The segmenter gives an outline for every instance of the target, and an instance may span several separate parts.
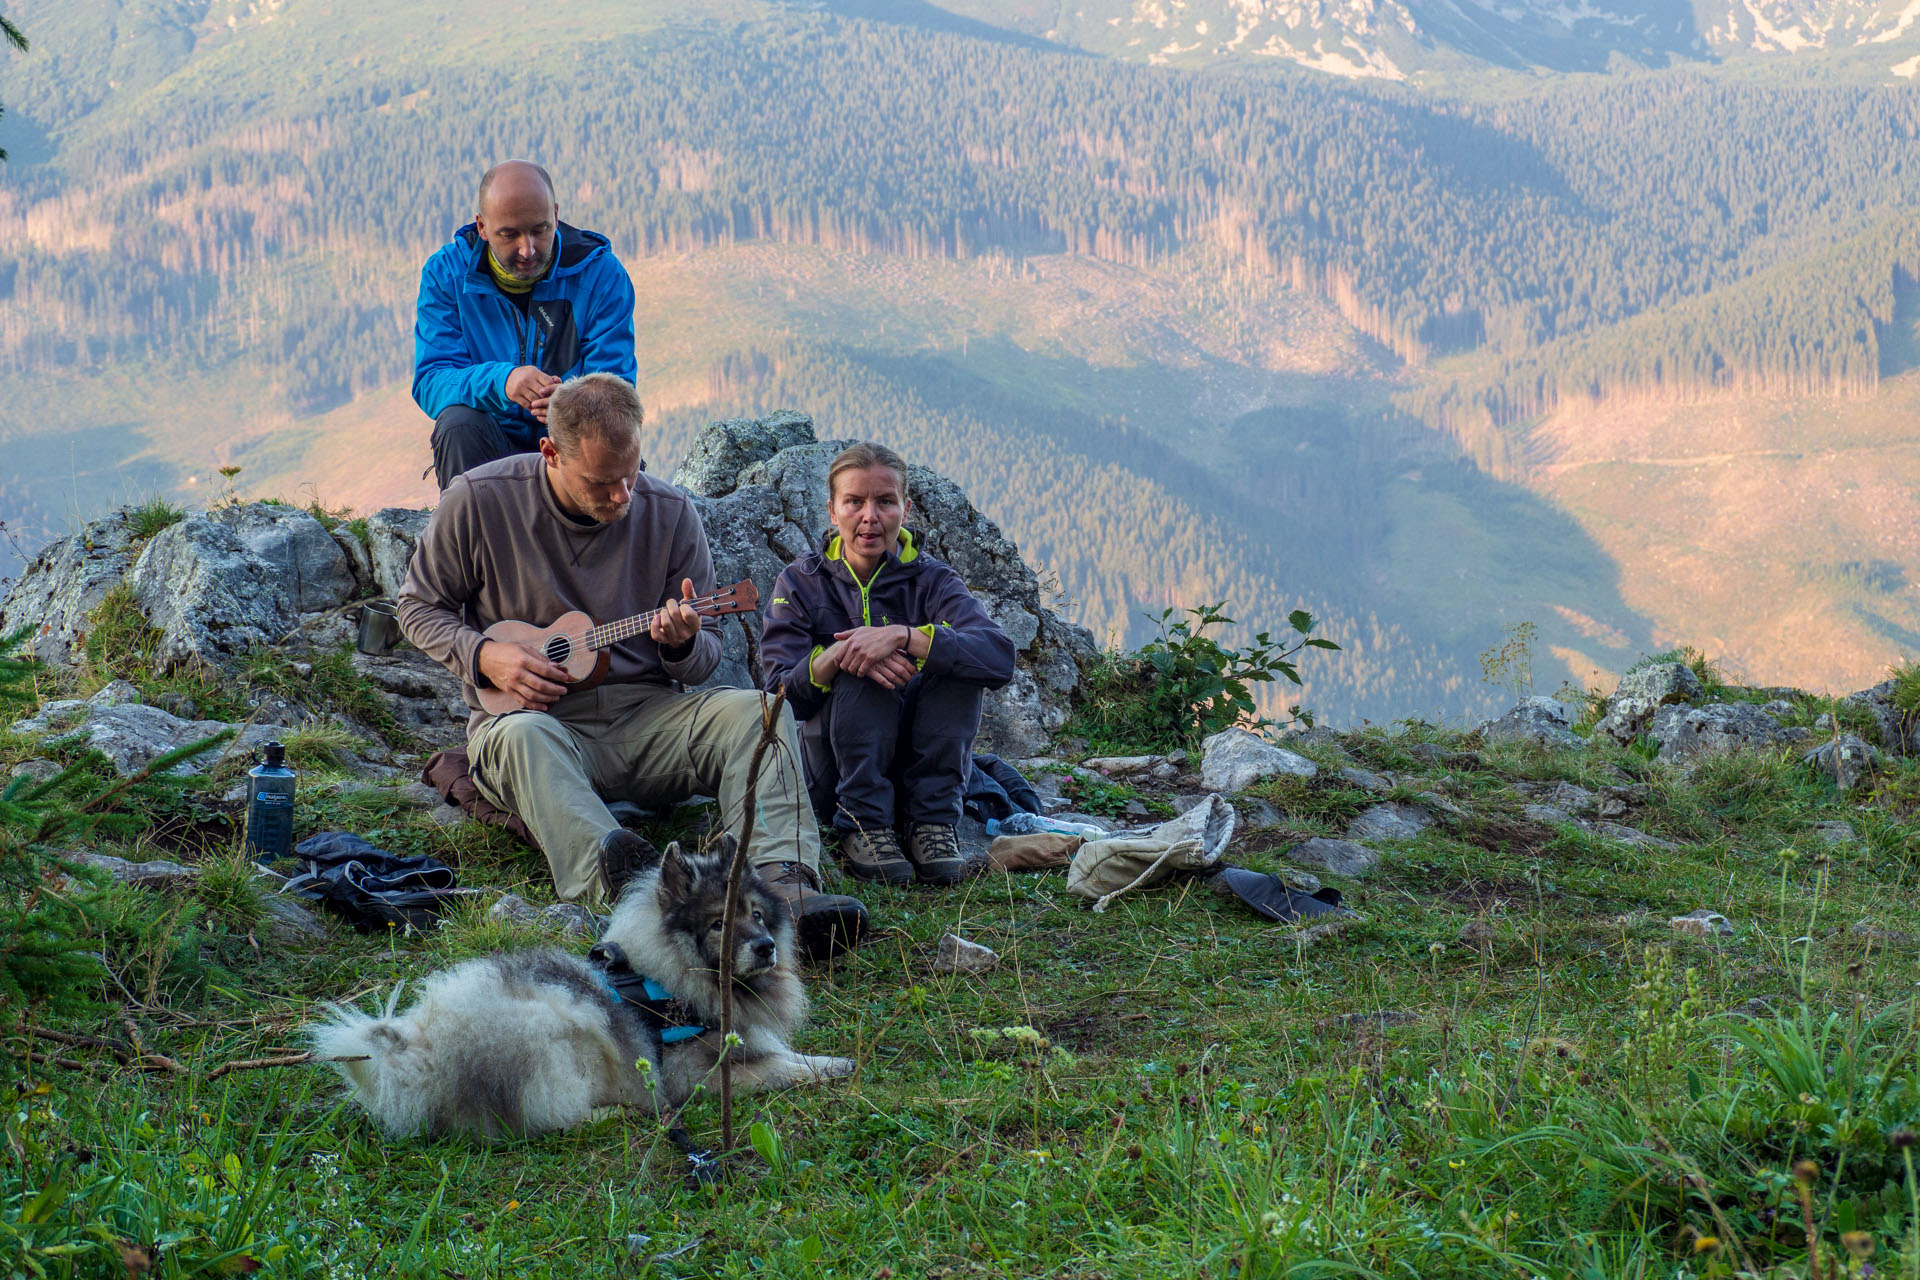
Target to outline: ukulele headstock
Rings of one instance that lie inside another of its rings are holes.
[[[742,579],[724,588],[715,591],[697,604],[696,611],[703,616],[718,617],[756,611],[759,604],[758,589],[751,579]]]

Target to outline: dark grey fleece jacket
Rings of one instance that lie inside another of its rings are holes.
[[[698,595],[714,588],[712,562],[702,524],[686,491],[642,473],[637,477],[631,507],[620,520],[583,526],[563,512],[552,492],[542,455],[524,453],[461,474],[446,490],[419,543],[397,602],[400,625],[407,640],[460,676],[470,709],[469,736],[490,717],[479,709],[476,658],[486,626],[509,619],[545,626],[568,611],[583,611],[599,625],[647,612],[679,596],[682,579],[691,579]],[[708,618],[685,659],[669,660],[645,633],[612,645],[606,683],[700,683],[713,673],[721,657],[720,619]],[[565,719],[571,693],[551,707],[552,714]]]

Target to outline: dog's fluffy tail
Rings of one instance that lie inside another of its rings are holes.
[[[395,986],[378,1017],[339,1003],[328,1003],[329,1020],[312,1027],[311,1044],[316,1057],[327,1060],[343,1078],[357,1100],[391,1137],[406,1137],[434,1127],[436,1084],[418,1032],[407,1017],[394,1016],[405,983]]]

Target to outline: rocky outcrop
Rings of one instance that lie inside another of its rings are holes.
[[[1661,760],[1685,762],[1706,756],[1761,749],[1792,740],[1779,723],[1755,705],[1747,703],[1715,703],[1702,707],[1664,706],[1648,720],[1645,733],[1658,747]]]
[[[1019,654],[1013,683],[988,695],[978,749],[1015,757],[1037,754],[1064,722],[1084,664],[1098,653],[1090,633],[1044,608],[1037,579],[1012,542],[952,482],[925,467],[909,467],[910,528],[923,535],[926,550],[951,565],[1013,641]],[[811,420],[795,412],[765,418],[711,423],[696,441],[673,480],[693,494],[709,537],[719,582],[750,576],[765,597],[784,565],[814,549],[828,524],[826,470],[833,456],[849,442],[815,440]],[[712,684],[750,685],[746,640],[738,625],[727,627],[722,666]]]
[[[33,716],[12,722],[10,731],[21,734],[79,735],[105,755],[119,774],[133,775],[166,753],[226,731],[234,731],[236,736],[219,748],[181,763],[175,771],[186,775],[202,772],[230,755],[248,756],[280,732],[273,726],[257,723],[240,726],[217,721],[183,719],[158,707],[143,705],[131,685],[116,680],[86,700],[61,700],[43,704]]]
[[[397,595],[430,513],[391,507],[366,518],[364,539],[345,526],[330,530],[308,510],[266,502],[228,505],[191,515],[140,542],[124,513],[116,513],[48,546],[28,567],[0,611],[7,629],[33,624],[32,652],[51,665],[77,661],[91,616],[114,588],[125,585],[146,622],[160,634],[154,658],[162,668],[225,667],[256,649],[335,645],[351,639],[353,624],[341,607],[363,597]],[[927,550],[953,566],[1020,650],[1014,681],[988,697],[979,749],[1016,757],[1036,754],[1064,722],[1084,664],[1097,654],[1091,634],[1044,608],[1036,577],[1012,542],[951,481],[921,466],[910,470],[911,526],[923,534]],[[784,565],[811,550],[827,524],[825,468],[843,443],[816,441],[809,417],[790,412],[711,424],[698,438],[675,479],[692,493],[707,531],[720,583],[750,577],[765,595]],[[431,741],[456,733],[464,717],[453,682],[434,680],[415,653],[361,667],[394,697],[399,720]],[[741,623],[729,623],[716,685],[753,685]]]
[[[1920,755],[1920,714],[1903,710],[1896,704],[1897,682],[1890,679],[1868,689],[1848,695],[1847,702],[1865,709],[1873,717],[1878,733],[1878,744],[1882,750],[1896,756]]]
[[[1549,747],[1578,748],[1586,745],[1586,740],[1571,732],[1572,716],[1566,705],[1556,699],[1542,696],[1528,697],[1499,718],[1482,722],[1478,731],[1489,741],[1521,741]]]
[[[1595,732],[1622,744],[1633,743],[1661,708],[1695,701],[1705,693],[1700,680],[1684,663],[1652,663],[1627,672],[1609,700],[1607,714],[1595,725]]]

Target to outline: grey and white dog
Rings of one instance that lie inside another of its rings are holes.
[[[359,1102],[393,1138],[468,1131],[490,1138],[567,1128],[610,1106],[677,1107],[716,1072],[722,1046],[719,968],[731,839],[719,851],[686,853],[676,845],[633,879],[619,898],[596,958],[623,953],[632,970],[671,992],[671,1000],[624,1000],[602,966],[558,949],[522,951],[468,961],[428,976],[419,999],[399,1014],[397,988],[379,1016],[332,1004],[332,1019],[312,1029],[314,1053],[333,1062]],[[787,1043],[807,1012],[789,911],[749,868],[738,889],[735,925],[733,1027],[741,1041],[732,1054],[734,1087],[742,1092],[773,1089],[849,1076],[857,1064],[846,1059],[798,1054]],[[617,984],[633,997],[638,979]]]

